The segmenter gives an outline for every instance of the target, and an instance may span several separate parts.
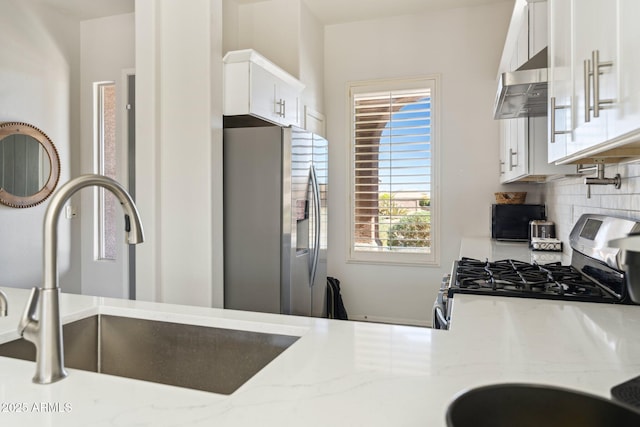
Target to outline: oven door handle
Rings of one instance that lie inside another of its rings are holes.
[[[434,320],[436,324],[434,326],[438,329],[448,329],[449,327],[449,321],[446,319],[443,308],[441,305],[435,305],[434,308],[434,313],[435,317]]]

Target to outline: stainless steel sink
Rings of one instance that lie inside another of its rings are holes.
[[[541,427],[565,427],[569,426],[592,427],[612,427],[640,426],[640,413],[631,408],[609,400],[577,391],[547,386],[527,384],[499,384],[474,388],[457,397],[448,408],[446,418],[448,427],[483,427],[487,426],[496,427]]]
[[[106,315],[96,315],[63,326],[65,367],[183,387],[224,394],[232,393],[295,342],[300,337],[174,323]],[[0,345],[0,355],[27,360],[35,361],[35,347],[23,338]]]

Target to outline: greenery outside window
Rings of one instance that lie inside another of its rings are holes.
[[[351,233],[349,257],[351,261],[386,263],[438,264],[438,199],[436,178],[439,165],[437,161],[438,76],[418,79],[353,83],[349,85],[350,115],[351,198],[350,203]]]

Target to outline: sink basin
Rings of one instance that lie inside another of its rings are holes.
[[[65,367],[183,387],[230,395],[296,341],[300,337],[174,323],[108,315],[97,315],[63,325]],[[27,360],[35,360],[35,346],[23,339],[19,339],[0,345],[0,355]]]
[[[640,413],[631,408],[603,398],[576,391],[553,387],[528,384],[499,384],[475,388],[460,395],[452,402],[447,411],[446,418],[448,427],[483,427],[487,426],[496,427],[541,427],[578,426],[583,427],[640,426]]]

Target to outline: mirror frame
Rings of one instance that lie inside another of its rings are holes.
[[[44,186],[35,194],[28,196],[17,196],[8,192],[0,187],[0,203],[7,206],[17,208],[26,208],[35,206],[41,203],[49,197],[57,185],[60,175],[60,159],[56,147],[46,134],[34,126],[23,122],[6,122],[0,124],[0,141],[6,137],[17,134],[30,136],[38,141],[49,157],[50,165],[50,174],[48,179]]]

